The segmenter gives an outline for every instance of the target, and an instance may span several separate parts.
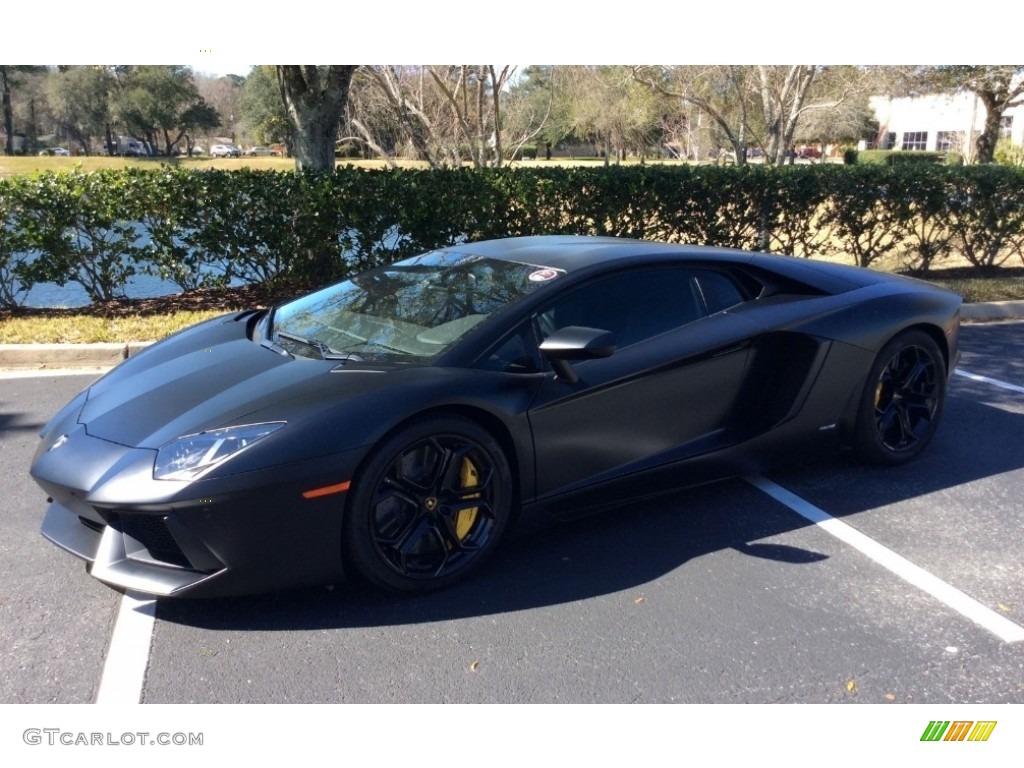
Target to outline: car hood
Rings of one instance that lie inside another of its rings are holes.
[[[286,356],[253,342],[247,335],[244,315],[208,321],[167,339],[128,359],[91,387],[78,418],[89,435],[130,447],[157,448],[181,436],[228,425],[287,419],[290,405],[328,397],[337,400],[380,386],[389,376],[331,374],[337,363]]]

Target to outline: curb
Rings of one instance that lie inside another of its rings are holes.
[[[36,369],[40,370],[70,368],[112,367],[155,342],[123,343],[67,344],[58,343],[40,344],[0,344],[0,368],[17,369]]]
[[[133,342],[126,343],[68,344],[55,343],[47,344],[0,344],[0,369],[36,369],[41,370],[67,368],[111,367],[156,342]],[[983,302],[963,305],[961,316],[962,320],[969,323],[1024,319],[1024,301]]]
[[[1024,319],[1024,301],[981,302],[963,305],[961,313],[962,320],[973,322],[995,321],[1004,320]]]

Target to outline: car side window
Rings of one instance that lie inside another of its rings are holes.
[[[533,328],[531,323],[523,323],[517,330],[508,336],[480,360],[480,367],[487,370],[515,373],[534,373],[541,370],[538,354],[538,347]]]
[[[615,336],[618,347],[623,348],[697,320],[706,313],[694,279],[693,269],[655,268],[639,272],[631,272],[602,279],[581,287],[558,299],[537,317],[540,334],[545,338],[558,329],[570,326],[584,326],[611,331]]]
[[[737,286],[729,277],[722,273],[711,271],[701,271],[696,274],[695,279],[708,314],[713,314],[744,302],[744,298]]]

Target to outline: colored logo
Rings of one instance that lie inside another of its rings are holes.
[[[988,741],[998,721],[930,721],[921,737],[920,741]]]

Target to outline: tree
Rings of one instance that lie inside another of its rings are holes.
[[[162,138],[163,154],[171,155],[176,145],[189,131],[199,128],[210,128],[219,125],[219,116],[200,96],[192,79],[191,69],[181,66],[152,66],[126,67],[119,75],[119,88],[115,101],[114,113],[130,133],[145,139],[152,149],[159,151]]]
[[[658,140],[662,115],[661,96],[655,92],[642,87],[632,76],[631,68],[622,66],[587,66],[574,68],[575,82],[573,102],[573,133],[591,138],[597,146],[601,146],[607,164],[613,154],[621,162],[630,151],[643,155],[649,145]]]
[[[0,64],[0,96],[2,107],[2,112],[6,141],[4,152],[9,156],[14,154],[13,117],[11,94],[14,78],[15,67]]]
[[[503,130],[519,136],[524,141],[537,140],[555,145],[570,135],[572,129],[568,102],[561,87],[564,78],[563,73],[568,67],[548,65],[528,65],[521,70],[519,76],[509,89],[503,116]]]
[[[282,99],[293,127],[294,149],[297,170],[327,171],[334,169],[334,151],[340,123],[346,107],[352,77],[358,65],[276,65],[276,73]]]
[[[818,65],[766,65],[744,66],[731,65],[704,67],[634,67],[634,76],[652,88],[697,107],[714,121],[732,147],[738,163],[743,163],[747,145],[754,144],[762,148],[767,163],[776,164],[784,161],[791,146],[800,121],[815,112],[837,109],[853,95],[862,92],[869,80],[870,69],[861,67],[826,67]]]
[[[1009,109],[1024,103],[1024,65],[944,65],[913,67],[907,73],[911,89],[922,89],[936,93],[951,93],[964,90],[974,93],[986,108],[985,126],[975,141],[976,162],[980,164],[993,162],[1004,113]]]
[[[243,111],[241,105],[245,79],[236,75],[227,75],[219,77],[193,73],[193,79],[198,93],[207,106],[216,111],[220,121],[216,128],[222,128],[231,135],[233,143],[238,122],[243,122]],[[275,83],[274,96],[279,102],[280,96],[276,91]],[[191,131],[186,137],[190,139],[194,137]],[[194,126],[196,131],[205,130],[198,126]]]
[[[390,151],[403,142],[415,158],[426,161],[432,168],[444,165],[450,160],[456,164],[459,156],[449,157],[451,149],[443,138],[447,132],[435,127],[442,119],[436,98],[433,97],[425,67],[405,67],[393,65],[363,67],[357,90],[356,109],[349,122],[362,142],[391,162]]]
[[[761,143],[769,163],[780,163],[793,144],[793,139],[800,117],[807,111],[823,109],[836,106],[840,100],[805,106],[808,92],[819,72],[817,65],[774,66],[756,65],[757,92],[760,97],[760,117],[764,127]]]
[[[204,101],[200,100],[187,108],[179,117],[179,126],[180,130],[175,140],[167,146],[174,146],[184,137],[190,154],[194,144],[194,137],[196,133],[202,132],[208,134],[213,130],[221,126],[221,116],[219,112]]]
[[[800,121],[793,137],[799,143],[817,143],[823,145],[854,144],[863,139],[871,141],[878,134],[879,125],[866,93],[850,99],[832,109],[812,112]]]
[[[455,127],[456,145],[467,147],[475,167],[500,166],[503,161],[503,149],[501,115],[501,94],[516,68],[506,65],[499,69],[492,65],[460,65],[444,67],[428,67],[429,74],[451,111],[451,124]]]
[[[239,107],[245,128],[250,132],[257,143],[262,144],[284,143],[288,153],[292,154],[293,140],[292,128],[287,110],[282,99],[274,65],[255,66],[245,79],[239,101]]]
[[[634,67],[634,77],[662,94],[679,100],[682,104],[691,105],[710,118],[717,129],[721,139],[729,145],[738,164],[745,163],[750,119],[747,112],[749,88],[747,82],[751,68],[740,66],[688,66],[672,67],[658,66],[654,67]]]
[[[83,153],[88,154],[92,151],[92,139],[103,135],[110,123],[110,94],[113,87],[113,76],[105,66],[68,66],[50,74],[47,83],[47,92],[51,110],[68,137],[78,143]]]
[[[505,135],[510,123],[502,118],[507,87],[515,72],[515,66],[475,65],[424,66],[384,65],[364,68],[362,77],[357,81],[355,101],[358,107],[349,121],[356,138],[375,151],[389,158],[388,148],[400,144],[406,145],[414,156],[434,167],[472,162],[475,167],[498,166],[527,140],[517,125],[510,138]],[[512,153],[506,152],[506,144],[514,149]]]
[[[13,90],[21,85],[25,76],[39,73],[45,70],[45,67],[30,65],[0,65],[0,112],[2,112],[3,125],[6,136],[4,155],[14,155],[14,111],[12,97]]]

